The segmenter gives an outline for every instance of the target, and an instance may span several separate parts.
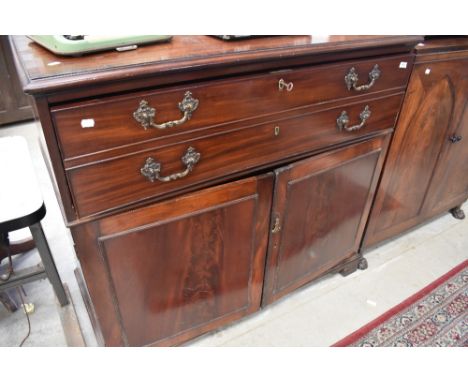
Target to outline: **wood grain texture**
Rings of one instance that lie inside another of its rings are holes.
[[[449,137],[453,135],[466,135],[467,115],[466,107],[468,96],[467,82],[468,78],[468,56],[462,54],[457,60],[426,62],[415,65],[387,161],[368,226],[363,246],[368,248],[381,241],[403,232],[462,202],[468,197],[467,147],[466,142],[450,143]]]
[[[163,77],[176,71],[195,74],[208,70],[214,72],[221,67],[234,71],[237,66],[245,72],[247,66],[254,70],[253,62],[262,66],[267,62],[271,64],[310,57],[322,60],[324,55],[335,55],[335,59],[403,52],[409,52],[416,43],[423,40],[421,36],[286,36],[226,42],[207,36],[174,36],[170,43],[141,47],[137,50],[120,53],[111,51],[94,54],[85,59],[73,57],[58,57],[23,36],[14,36],[13,41],[23,68],[27,76],[25,90],[30,93],[49,93],[75,86],[78,80],[82,86],[96,86],[111,81],[126,79],[130,81],[149,75]],[[47,65],[52,62],[61,62],[57,65]]]
[[[329,110],[343,108],[340,112],[350,106],[367,102],[380,100],[389,97],[399,95],[403,96],[405,91],[396,89],[390,89],[372,94],[363,94],[349,98],[343,99],[333,100],[312,105],[287,110],[270,115],[246,120],[239,120],[206,128],[199,128],[188,131],[163,136],[133,144],[133,143],[94,153],[72,158],[64,159],[63,164],[66,170],[99,163],[108,160],[126,156],[131,153],[154,149],[156,147],[161,148],[170,146],[185,141],[189,141],[204,137],[212,136],[261,125],[291,119],[297,118],[298,116],[315,114]],[[359,110],[357,116],[351,116],[350,124],[359,121]]]
[[[309,105],[397,88],[404,89],[409,77],[413,56],[404,55],[390,58],[355,61],[348,62],[338,65],[324,65],[260,75],[241,77],[233,79],[191,84],[180,87],[135,93],[123,96],[102,98],[52,108],[52,114],[60,142],[63,156],[66,159],[110,149],[125,145],[135,145],[146,140],[156,140],[175,134],[179,134],[240,120],[246,120],[274,114],[286,110]],[[178,106],[187,90],[200,102],[190,120],[181,125],[161,130],[153,128],[145,129],[134,119],[133,114],[141,100],[146,100],[156,111],[155,122],[160,123],[181,119],[181,113]],[[354,67],[359,75],[361,85],[368,82],[369,73],[377,63],[381,71],[381,76],[370,90],[359,92],[347,89],[344,78],[350,68]],[[279,90],[278,85],[280,79],[293,83],[293,91]],[[93,119],[96,125],[91,128],[82,128],[81,123],[82,119]],[[400,69],[400,62],[406,62],[408,66]]]
[[[321,275],[350,258],[357,253],[376,184],[380,171],[389,137],[385,136],[327,153],[298,162],[276,171],[275,194],[272,210],[272,220],[278,218],[280,230],[274,230],[274,222],[270,236],[263,301],[263,305],[268,304]]]
[[[272,188],[272,175],[257,178],[251,178],[192,194],[135,211],[101,220],[97,225],[90,224],[87,242],[94,247],[90,254],[87,250],[84,256],[93,263],[101,258],[100,267],[109,280],[103,287],[103,280],[88,279],[87,284],[98,316],[103,313],[104,319],[100,321],[103,334],[107,345],[173,345],[257,310],[260,304]],[[113,303],[113,309],[105,308],[108,303]]]
[[[419,57],[424,57],[421,55],[432,53],[443,54],[441,53],[468,50],[468,37],[464,36],[454,36],[450,37],[444,36],[434,36],[432,37],[426,37],[425,40],[415,46],[415,50]]]
[[[38,133],[40,146],[52,183],[62,214],[66,222],[73,221],[77,219],[75,208],[71,193],[70,187],[65,175],[65,171],[56,135],[51,118],[47,101],[44,97],[36,97],[34,103],[35,112],[39,119],[40,123],[40,129]]]
[[[351,123],[359,123],[359,114],[367,104],[373,112],[367,123],[362,129],[353,132],[339,131],[335,123],[343,108],[336,108],[321,112],[285,120],[272,122],[180,143],[159,149],[153,149],[88,166],[72,169],[67,172],[79,216],[82,217],[168,193],[176,189],[184,189],[212,179],[223,177],[316,149],[351,140],[382,130],[393,127],[401,100],[401,94],[392,97],[349,105],[345,108],[350,116]],[[201,154],[201,159],[192,172],[182,179],[164,183],[158,181],[151,182],[140,174],[140,169],[145,163],[146,158],[151,157],[162,164],[162,176],[178,172],[185,168],[180,159],[191,145]],[[279,126],[279,135],[275,135],[275,126]]]
[[[438,212],[452,208],[468,197],[468,83],[468,59],[451,65],[451,70],[457,72],[463,73],[460,77],[452,79],[455,83],[453,108],[451,112],[449,126],[449,137],[457,137],[460,141],[453,142],[448,139],[443,140],[441,151],[428,189],[424,204],[423,213],[431,215]]]
[[[124,346],[122,330],[115,309],[115,304],[111,288],[106,278],[107,270],[101,257],[97,243],[97,239],[100,235],[99,226],[98,222],[92,222],[87,224],[82,224],[71,229],[71,233],[75,244],[75,249],[86,284],[86,288],[82,287],[82,290],[87,290],[89,294],[91,303],[89,310],[94,331],[98,340],[103,339],[100,345],[113,346]]]

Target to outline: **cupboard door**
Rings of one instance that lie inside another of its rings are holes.
[[[453,108],[450,117],[449,127],[450,131],[446,136],[442,146],[442,150],[429,187],[424,205],[423,212],[426,215],[434,215],[454,207],[464,202],[468,196],[468,59],[451,65],[451,70],[455,71],[459,74],[453,84]]]
[[[456,197],[466,186],[466,164],[458,161],[466,157],[466,143],[462,141],[452,145],[448,138],[458,129],[466,128],[466,113],[467,91],[466,87],[468,60],[460,60],[422,63],[415,66],[412,73],[408,90],[390,149],[369,222],[363,246],[367,248],[402,232],[424,221],[439,204]],[[432,196],[427,194],[430,186]],[[428,208],[425,201],[428,196]],[[437,165],[439,169],[433,174]]]
[[[77,226],[74,234],[83,271],[106,345],[173,345],[187,340],[257,310],[260,306],[273,184],[273,174],[257,178],[251,178],[212,188],[104,219],[87,227]],[[91,241],[95,242],[83,251],[78,247]],[[89,229],[94,224],[95,229]]]
[[[275,190],[263,302],[267,304],[334,268],[346,264],[348,260],[357,258],[357,252],[388,142],[390,135],[386,135],[310,158],[293,164],[276,171]]]

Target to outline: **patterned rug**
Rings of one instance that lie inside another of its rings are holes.
[[[420,291],[385,313],[373,321],[333,345],[337,347],[349,346],[358,347],[388,347],[399,346],[408,347],[431,346],[468,346],[468,259]]]

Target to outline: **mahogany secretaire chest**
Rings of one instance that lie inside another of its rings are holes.
[[[44,149],[61,204],[64,218],[71,231],[90,302],[90,313],[99,341],[107,346],[176,345],[253,312],[326,273],[334,271],[347,274],[366,266],[359,249],[384,160],[406,89],[414,59],[412,49],[422,38],[413,36],[300,36],[224,41],[208,36],[176,36],[168,43],[142,47],[135,51],[100,53],[82,57],[58,57],[24,37],[12,38],[26,93],[33,95],[43,133]]]

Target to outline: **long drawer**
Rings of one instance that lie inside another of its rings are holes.
[[[78,214],[82,217],[158,196],[185,189],[204,182],[238,173],[290,157],[343,142],[384,129],[393,127],[402,98],[402,93],[394,96],[374,100],[367,103],[362,102],[296,117],[244,128],[232,131],[198,138],[165,147],[159,147],[96,163],[70,169],[67,172]],[[348,123],[343,124],[343,116],[348,116]]]
[[[100,99],[53,107],[52,114],[64,159],[72,158],[165,137],[236,121],[270,115],[294,108],[395,88],[405,87],[408,80],[413,57],[406,55],[387,58],[347,62],[334,65],[326,65],[247,76],[235,79],[205,82],[164,89],[135,93],[123,96],[105,97]]]

